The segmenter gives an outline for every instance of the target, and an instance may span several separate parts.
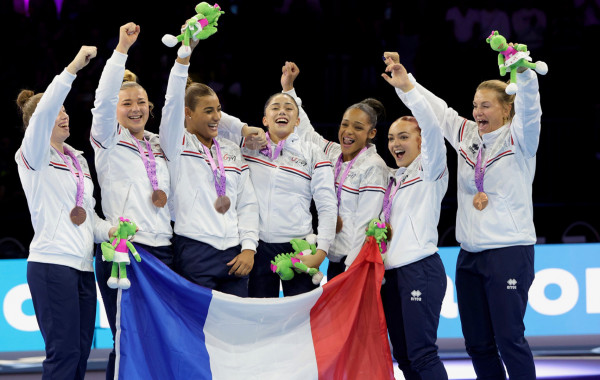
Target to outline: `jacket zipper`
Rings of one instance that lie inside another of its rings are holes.
[[[275,169],[274,168],[274,173],[271,179],[269,186],[268,216],[267,225],[267,238],[268,240],[272,240],[270,234],[271,229],[270,228],[271,206],[271,201],[273,192],[273,188],[275,181],[276,176],[277,176],[280,165],[278,163]]]

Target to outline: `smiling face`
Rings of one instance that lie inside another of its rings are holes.
[[[61,144],[70,136],[69,123],[69,117],[65,110],[64,105],[60,110],[56,120],[55,118],[55,123],[51,135],[51,141]]]
[[[376,130],[370,122],[369,117],[365,112],[357,108],[351,108],[345,112],[338,132],[338,136],[344,160],[353,158],[367,145],[368,141],[374,138],[376,134]]]
[[[488,89],[481,89],[476,92],[473,102],[473,118],[477,123],[480,136],[481,135],[495,131],[504,125],[506,119],[509,118],[511,105],[506,108],[502,106],[495,91]]]
[[[124,89],[119,92],[119,100],[117,108],[117,119],[120,125],[129,130],[132,135],[138,135],[143,132],[150,113],[149,104],[146,92],[143,88],[137,86]]]
[[[279,140],[284,139],[293,132],[295,127],[299,124],[300,120],[298,117],[298,108],[290,96],[284,94],[280,94],[273,97],[268,104],[264,112],[263,125],[268,127],[269,135],[273,136],[277,136]]]
[[[410,121],[399,119],[394,122],[390,127],[388,134],[388,148],[395,160],[398,167],[408,167],[418,156],[421,152],[421,136],[420,129],[416,123]]]
[[[199,97],[195,110],[185,107],[186,122],[187,130],[191,133],[195,134],[202,144],[208,147],[211,147],[211,141],[218,136],[218,125],[221,118],[221,106],[218,97],[214,94]]]

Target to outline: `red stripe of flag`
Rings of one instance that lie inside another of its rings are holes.
[[[323,286],[323,293],[310,311],[311,328],[318,370],[318,380],[341,379],[352,379],[356,378],[377,380],[394,379],[392,358],[388,342],[387,327],[380,295],[381,283],[385,271],[377,243],[373,237],[369,237],[357,258],[347,271],[336,277]]]

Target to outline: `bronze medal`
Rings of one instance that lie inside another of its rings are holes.
[[[225,195],[221,196],[219,196],[215,202],[214,208],[215,206],[216,211],[222,214],[226,213],[229,209],[231,204],[230,198]]]
[[[484,192],[478,192],[473,199],[473,204],[476,209],[480,211],[481,211],[487,206],[488,202],[488,197],[486,193]]]
[[[151,199],[152,199],[152,203],[157,207],[162,208],[166,205],[167,201],[167,196],[165,192],[159,189],[160,190],[157,190],[153,191]]]
[[[392,227],[390,223],[386,223],[387,232],[386,234],[388,243],[391,239],[393,234]]]
[[[71,211],[70,214],[70,218],[73,223],[78,226],[84,223],[86,219],[86,212],[83,208],[79,206],[75,206]]]
[[[343,221],[341,217],[341,216],[338,215],[336,225],[336,233],[338,233],[342,230],[343,226]]]

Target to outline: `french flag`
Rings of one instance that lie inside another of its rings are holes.
[[[373,380],[394,379],[392,359],[387,338],[387,328],[380,296],[380,291],[384,270],[377,243],[369,236],[360,254],[348,270],[314,291],[294,297],[257,299],[236,297],[193,284],[171,271],[152,255],[138,247],[143,262],[133,262],[128,269],[128,276],[132,284],[131,288],[118,293],[115,379],[186,379],[260,380],[275,379],[308,379]]]

